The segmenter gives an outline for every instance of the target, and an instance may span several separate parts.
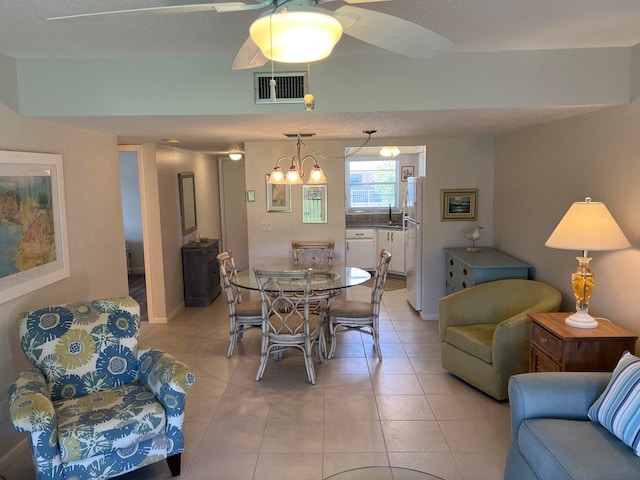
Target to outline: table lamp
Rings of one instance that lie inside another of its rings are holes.
[[[599,324],[588,312],[588,304],[595,286],[595,276],[589,267],[590,259],[587,255],[588,250],[602,251],[623,249],[630,247],[630,243],[603,202],[592,202],[590,197],[586,197],[584,202],[574,202],[545,243],[547,247],[572,250],[582,250],[582,256],[576,257],[579,264],[577,270],[573,272],[571,278],[572,288],[576,301],[576,312],[565,319],[566,324],[578,328],[596,328]]]

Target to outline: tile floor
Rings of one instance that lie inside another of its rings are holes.
[[[187,308],[169,325],[143,325],[141,343],[161,347],[189,365],[196,374],[196,384],[187,396],[186,423],[186,449],[182,457],[182,480],[321,480],[335,473],[360,466],[377,465],[403,466],[431,473],[448,480],[501,480],[510,438],[508,402],[497,402],[442,370],[440,366],[437,321],[422,321],[407,303],[404,289],[384,293],[381,326],[383,363],[374,358],[370,337],[351,331],[340,336],[335,358],[316,365],[317,385],[308,384],[301,355],[291,352],[278,362],[270,360],[262,382],[254,381],[259,359],[259,331],[247,334],[230,360],[225,357],[228,344],[228,318],[223,294],[208,308]],[[172,478],[164,461],[120,477],[124,480],[163,480]],[[5,474],[8,480],[30,480],[35,478],[27,451]],[[353,287],[346,292],[350,298],[368,299],[371,290],[366,287]]]

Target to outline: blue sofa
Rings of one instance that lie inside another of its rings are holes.
[[[550,373],[529,373],[512,376],[509,383],[511,415],[512,443],[508,452],[504,480],[562,480],[566,479],[593,480],[610,480],[640,478],[640,458],[634,454],[633,450],[596,422],[590,421],[587,414],[589,408],[605,389],[612,373],[590,372],[554,372]]]

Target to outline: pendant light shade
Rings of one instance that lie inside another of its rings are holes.
[[[322,169],[316,163],[313,168],[311,172],[309,177],[308,184],[314,184],[319,185],[326,184],[327,180]]]
[[[329,12],[313,7],[290,7],[278,7],[273,13],[261,16],[250,26],[250,35],[252,40],[260,49],[265,57],[274,61],[286,63],[306,63],[320,60],[329,56],[342,35],[342,25]]]

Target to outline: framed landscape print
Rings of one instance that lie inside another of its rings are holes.
[[[291,186],[282,184],[269,184],[268,181],[271,174],[265,174],[266,194],[266,206],[267,212],[291,212]]]
[[[443,189],[441,192],[441,221],[450,220],[477,220],[477,197],[478,189]]]
[[[0,304],[68,277],[70,273],[62,165],[62,155],[6,151],[0,151]]]

